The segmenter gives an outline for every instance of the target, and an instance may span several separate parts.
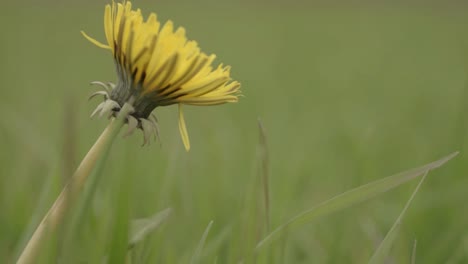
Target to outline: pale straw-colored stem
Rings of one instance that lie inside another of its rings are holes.
[[[61,224],[67,211],[71,205],[83,188],[89,175],[90,175],[101,156],[108,151],[111,146],[113,141],[124,124],[126,118],[132,110],[131,104],[125,104],[118,114],[117,118],[111,120],[109,124],[88,152],[82,161],[72,177],[42,220],[25,247],[17,262],[19,264],[24,264],[35,263],[39,254],[41,247],[50,234],[56,230]]]

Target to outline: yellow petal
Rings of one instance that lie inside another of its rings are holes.
[[[233,95],[225,95],[227,96],[207,97],[202,97],[183,99],[179,100],[179,103],[201,106],[216,105],[225,103],[229,103],[238,102],[238,97]]]
[[[82,35],[89,41],[99,47],[105,49],[111,49],[111,47],[100,42],[94,39],[89,36],[83,31],[81,31]]]
[[[113,46],[113,42],[114,42],[112,34],[113,31],[112,16],[111,6],[110,5],[106,5],[105,9],[104,22],[104,26],[106,38],[109,46]]]
[[[189,151],[190,149],[190,144],[188,135],[184,118],[182,108],[182,104],[179,104],[179,128],[182,139],[185,147],[186,151]]]

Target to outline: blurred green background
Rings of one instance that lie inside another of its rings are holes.
[[[462,154],[442,168],[430,174],[407,214],[388,263],[409,263],[414,240],[418,240],[417,263],[468,263],[468,144],[468,82],[468,6],[455,2],[364,2],[260,1],[177,1],[135,1],[134,6],[141,8],[146,17],[153,10],[163,22],[169,19],[186,28],[190,39],[196,39],[205,52],[217,54],[217,62],[231,65],[233,77],[241,82],[244,95],[239,103],[213,107],[186,107],[185,112],[192,148],[189,153],[184,152],[177,126],[177,107],[156,108],[163,143],[141,148],[142,133],[115,142],[92,203],[91,213],[83,220],[84,228],[73,249],[76,263],[98,263],[108,254],[115,214],[120,202],[115,179],[128,177],[129,219],[142,218],[169,207],[174,211],[166,223],[137,249],[137,263],[188,263],[208,223],[214,221],[199,263],[236,263],[243,257],[244,245],[259,237],[244,228],[257,193],[258,137],[257,118],[261,119],[267,133],[270,160],[271,226],[276,227],[298,213],[350,188],[423,164],[457,150]],[[96,88],[87,85],[93,80],[116,81],[110,52],[95,47],[80,35],[80,29],[103,42],[103,9],[107,1],[29,1],[4,3],[0,13],[1,42],[0,153],[0,263],[13,262],[29,224],[34,226],[56,197],[62,185],[106,125],[106,120],[88,118],[98,102],[85,100]],[[362,263],[367,261],[398,215],[415,186],[412,182],[377,198],[292,231],[269,249],[273,253],[264,263]],[[50,246],[49,257],[59,251]]]

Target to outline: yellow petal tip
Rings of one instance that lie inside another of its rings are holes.
[[[185,148],[187,152],[190,150],[190,143],[187,130],[186,127],[185,120],[183,114],[182,108],[182,104],[179,104],[179,128],[182,140]]]
[[[81,31],[81,34],[89,41],[95,45],[99,47],[105,49],[109,49],[110,51],[111,47],[100,42],[96,40],[88,35],[83,31]]]

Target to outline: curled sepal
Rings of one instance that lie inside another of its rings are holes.
[[[97,85],[102,87],[109,93],[115,88],[115,84],[114,84],[111,82],[106,83],[99,81],[94,81],[89,84],[93,85]]]
[[[124,138],[131,135],[135,130],[138,126],[138,120],[134,117],[130,115],[127,118],[128,127],[127,131],[123,136]]]
[[[91,118],[92,118],[99,112],[100,112],[105,104],[105,100],[104,102],[100,103],[93,112],[90,117]]]
[[[112,90],[116,87],[116,86],[117,85],[111,82],[108,82],[107,84],[111,91]]]
[[[149,120],[152,124],[154,128],[155,134],[154,132],[155,140],[158,140],[160,143],[161,145],[160,134],[158,123],[158,121],[157,117],[153,114],[151,114],[149,118]]]
[[[150,117],[148,118],[155,123],[157,125],[159,123],[158,119],[154,113],[151,113]]]
[[[143,131],[144,141],[142,145],[142,146],[147,145],[149,145],[151,140],[151,135],[155,133],[156,133],[153,125],[152,122],[146,119],[142,118],[139,119],[140,122],[142,131]]]
[[[103,91],[99,91],[95,92],[88,97],[88,100],[90,100],[99,95],[103,95],[104,96],[104,100],[108,100],[109,98],[109,93],[107,91],[101,90]]]
[[[120,105],[115,101],[109,99],[105,101],[101,111],[99,115],[101,117],[105,114],[110,113],[108,114],[112,114],[111,112],[120,110]]]

